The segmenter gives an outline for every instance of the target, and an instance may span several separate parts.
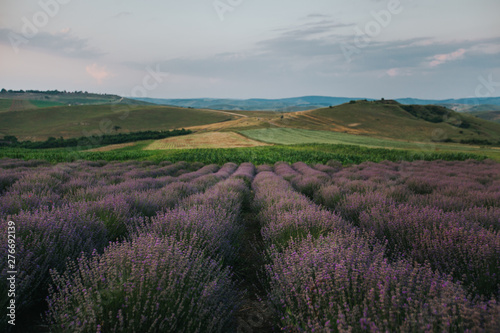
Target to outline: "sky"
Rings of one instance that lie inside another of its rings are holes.
[[[434,99],[500,96],[500,0],[201,0],[22,0],[0,0],[0,89],[88,91],[134,97],[173,98],[280,98],[310,95],[376,98],[401,98],[408,97]]]

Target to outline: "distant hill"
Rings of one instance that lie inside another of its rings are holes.
[[[495,110],[497,111],[482,111],[468,112],[468,114],[486,120],[494,122],[500,123],[500,110]]]
[[[500,106],[500,97],[489,97],[485,98],[470,98],[452,99],[436,100],[432,100],[408,98],[395,99],[402,104],[408,104],[427,105],[431,104],[438,105],[444,105],[442,104],[451,105],[468,105],[470,106],[487,104],[492,105],[496,105]]]
[[[238,111],[242,110],[253,111],[267,111],[290,112],[308,110],[325,107],[332,105],[338,105],[349,102],[351,100],[359,100],[362,98],[329,97],[320,96],[306,96],[302,97],[277,99],[247,99],[243,100],[233,99],[213,99],[209,98],[201,99],[168,99],[140,98],[139,100],[162,105],[168,105],[184,107],[215,109],[218,110],[229,110]]]
[[[290,112],[317,109],[332,106],[337,106],[348,102],[352,100],[362,100],[373,101],[373,99],[338,97],[316,96],[306,96],[302,97],[277,99],[214,99],[210,98],[190,99],[168,99],[140,98],[138,100],[161,105],[167,105],[183,107],[202,108],[221,110],[230,110],[237,111],[242,110],[255,111],[257,110],[266,111]],[[396,99],[396,101],[402,104],[413,105],[439,105],[447,107],[457,111],[464,111],[472,107],[480,107],[483,105],[491,105],[500,107],[500,97],[493,97],[491,98],[469,98],[459,99],[431,100],[408,98]]]
[[[0,111],[7,108],[6,104],[11,103],[12,109],[16,110],[63,105],[78,105],[101,104],[109,104],[114,103],[134,105],[152,105],[149,103],[133,99],[124,98],[118,95],[104,94],[99,94],[84,92],[68,92],[55,90],[51,91],[23,90],[17,91],[1,89],[0,94]]]
[[[471,114],[475,112],[494,111],[500,111],[500,105],[494,105],[485,104],[481,105],[478,105],[467,108],[466,112]]]

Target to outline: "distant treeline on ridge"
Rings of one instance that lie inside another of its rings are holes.
[[[63,90],[65,91],[53,90],[42,91],[38,90],[8,90],[4,88],[0,89],[0,94],[22,94],[26,93],[37,94],[56,95],[65,94],[82,94],[86,95],[105,96],[114,96],[116,95],[107,94],[93,93],[89,93],[86,91],[77,91],[75,90],[74,92]]]
[[[33,149],[63,148],[70,147],[96,147],[106,145],[133,142],[144,140],[156,140],[176,136],[191,134],[192,131],[184,129],[179,130],[161,131],[141,131],[137,132],[113,134],[95,135],[69,139],[49,137],[46,141],[35,142],[29,141],[18,141],[17,137],[13,136],[5,136],[2,141],[0,138],[0,147],[9,147]]]

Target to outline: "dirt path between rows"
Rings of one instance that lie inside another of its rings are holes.
[[[263,242],[261,234],[261,227],[254,213],[248,210],[242,214],[242,218],[245,228],[239,255],[240,260],[235,266],[235,274],[240,282],[240,288],[247,291],[244,296],[243,303],[239,311],[236,315],[238,324],[237,333],[263,333],[274,332],[271,312],[265,303],[266,297],[265,289],[261,282],[263,277],[265,261],[262,251],[263,247]]]

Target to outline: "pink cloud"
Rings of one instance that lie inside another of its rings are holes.
[[[429,62],[430,67],[435,67],[440,65],[446,62],[451,61],[462,58],[466,51],[465,49],[457,49],[459,50],[446,54],[440,54],[433,56],[431,61]]]
[[[397,68],[394,68],[390,69],[386,72],[387,74],[388,75],[392,77],[397,76],[398,74],[398,70]]]
[[[92,77],[97,80],[98,84],[102,84],[102,81],[107,78],[112,76],[112,73],[107,70],[105,66],[99,66],[95,63],[90,65],[86,66],[86,72]]]

